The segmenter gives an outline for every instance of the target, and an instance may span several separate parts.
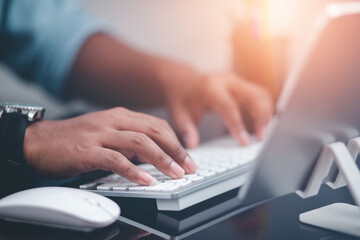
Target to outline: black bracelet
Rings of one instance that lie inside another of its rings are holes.
[[[22,166],[26,166],[24,159],[23,152],[23,146],[26,128],[28,124],[27,116],[20,113],[9,113],[3,112],[2,116],[0,128],[0,154],[2,159],[5,159],[17,165]]]

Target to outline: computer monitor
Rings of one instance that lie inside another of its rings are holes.
[[[276,115],[269,133],[265,141],[262,151],[257,158],[255,166],[250,175],[250,180],[239,190],[239,197],[244,199],[244,205],[254,204],[296,191],[304,189],[323,146],[336,141],[341,141],[345,143],[351,138],[359,135],[360,123],[360,2],[354,2],[328,5],[319,17],[314,25],[310,38],[302,56],[291,71],[282,94],[276,108]]]

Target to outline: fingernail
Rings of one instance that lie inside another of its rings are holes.
[[[249,145],[250,143],[250,137],[246,130],[241,130],[239,135],[240,137],[240,139],[241,143],[245,145]]]
[[[179,178],[183,177],[183,176],[185,173],[184,169],[181,168],[177,163],[173,161],[170,165],[170,168],[174,175]]]
[[[139,178],[145,183],[148,185],[151,185],[152,186],[157,184],[158,183],[156,179],[154,178],[149,174],[145,172],[141,171],[139,174]]]
[[[189,156],[188,155],[185,159],[185,167],[187,168],[187,172],[190,173],[192,173],[196,171],[197,167],[193,159]]]

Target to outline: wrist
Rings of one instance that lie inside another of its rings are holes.
[[[155,76],[158,82],[163,95],[166,100],[172,96],[176,92],[180,89],[189,88],[199,80],[203,77],[191,67],[192,66],[172,61],[164,60],[156,64],[158,65],[154,68],[155,70]]]
[[[40,121],[27,126],[25,133],[23,144],[23,156],[24,160],[29,167],[33,169],[33,159],[35,159],[37,154],[36,155],[37,150],[36,149],[38,136],[37,138],[36,134],[40,132],[39,131],[43,122],[44,121]]]
[[[28,125],[34,122],[42,119],[45,109],[41,107],[37,106],[20,104],[12,103],[0,103],[0,117],[1,121],[0,130],[0,154],[2,158],[16,165],[21,166],[26,166],[26,162],[24,160],[23,143],[24,145],[25,132]]]
[[[157,78],[161,83],[166,85],[169,81],[169,79],[171,79],[177,76],[177,74],[186,75],[192,78],[196,75],[197,75],[196,71],[191,67],[185,64],[176,62],[175,61],[165,60],[161,60],[154,63],[157,65],[154,67],[155,71],[155,75]]]

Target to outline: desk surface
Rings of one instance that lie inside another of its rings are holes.
[[[214,224],[203,225],[202,230],[193,232],[187,236],[183,235],[183,239],[224,239],[228,240],[237,239],[305,239],[309,240],[314,239],[356,239],[349,236],[301,224],[298,219],[298,215],[303,212],[335,202],[345,202],[352,203],[352,200],[346,188],[335,190],[323,186],[318,196],[306,200],[300,199],[296,194],[291,194],[271,201],[244,212],[240,212],[228,218]],[[155,234],[149,234],[143,230],[118,222],[104,229],[98,230],[91,233],[82,233],[64,230],[59,230],[37,226],[0,221],[0,239],[64,239],[68,240],[75,239],[102,239],[106,240],[115,239],[136,239],[140,236],[146,236],[141,239],[163,239]],[[179,236],[173,236],[174,239],[179,238]],[[237,212],[236,208],[233,212]]]

